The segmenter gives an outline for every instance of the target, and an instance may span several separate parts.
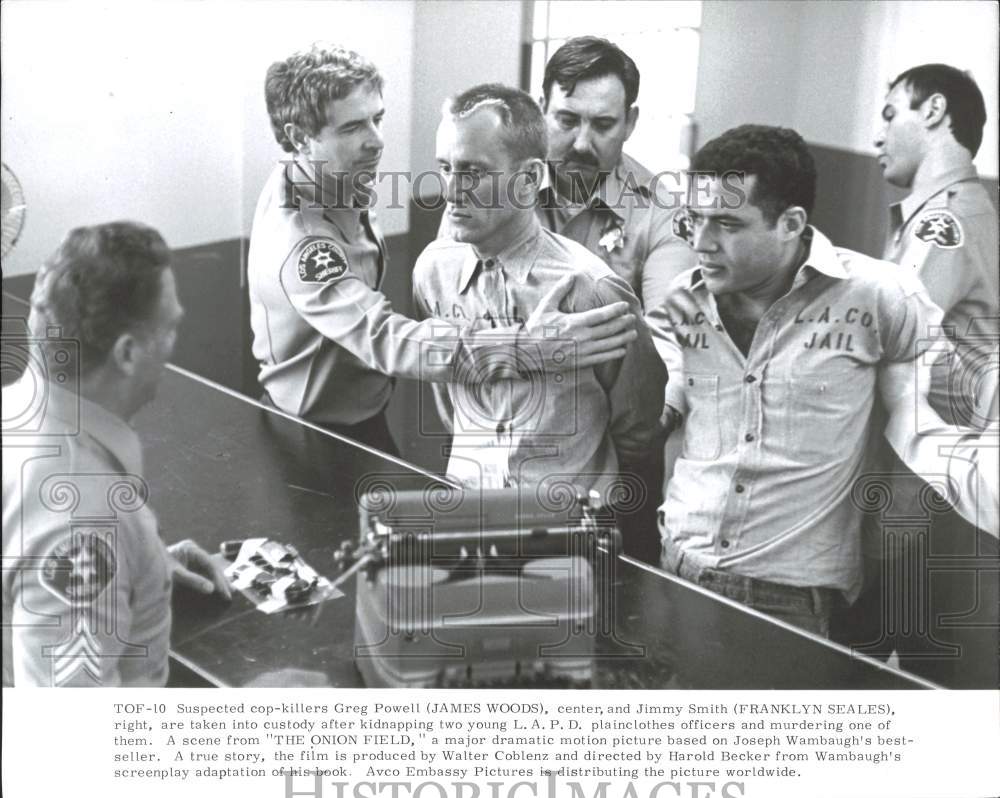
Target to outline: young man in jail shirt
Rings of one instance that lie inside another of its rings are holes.
[[[683,449],[667,486],[661,517],[664,568],[698,584],[815,633],[828,635],[831,612],[842,598],[852,602],[861,591],[861,502],[853,491],[863,465],[874,403],[881,399],[913,429],[914,407],[921,402],[917,419],[936,420],[923,398],[914,393],[914,363],[926,328],[941,317],[913,272],[836,247],[806,222],[815,197],[815,166],[802,137],[788,129],[748,125],[728,131],[701,148],[692,167],[708,179],[692,186],[691,232],[699,266],[677,278],[664,306],[648,318],[672,376],[665,393],[665,414],[675,429],[683,420]]]

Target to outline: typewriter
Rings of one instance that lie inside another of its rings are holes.
[[[616,556],[621,547],[620,534],[597,493],[574,492],[553,498],[512,490],[464,491],[437,485],[424,491],[370,493],[360,498],[360,533],[357,545],[345,545],[339,555],[343,565],[353,561],[358,571],[354,659],[368,687],[489,687],[549,684],[556,686],[586,686],[591,681],[594,649],[595,591],[595,561]]]

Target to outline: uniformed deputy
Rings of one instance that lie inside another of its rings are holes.
[[[943,64],[926,64],[905,71],[892,82],[882,113],[882,124],[874,142],[886,182],[911,191],[908,197],[890,207],[891,230],[883,257],[916,270],[933,300],[944,310],[944,324],[962,362],[935,380],[930,401],[947,421],[983,428],[988,420],[986,412],[997,374],[995,362],[990,361],[1000,335],[1000,263],[997,213],[971,162],[981,144],[986,115],[982,94],[969,74]]]
[[[663,303],[672,279],[696,263],[690,249],[673,233],[674,215],[685,199],[667,179],[660,179],[622,150],[637,125],[640,72],[632,59],[611,41],[589,36],[570,39],[553,54],[545,68],[541,102],[548,129],[548,169],[537,212],[544,227],[578,242],[600,258],[629,283],[647,312]]]
[[[164,241],[154,229],[132,223],[115,223],[73,230],[36,278],[25,339],[5,339],[5,352],[19,350],[28,368],[18,381],[4,390],[3,545],[3,657],[5,686],[162,686],[167,680],[172,580],[229,597],[226,579],[206,553],[190,540],[165,549],[147,499],[139,440],[127,421],[154,396],[163,366],[170,356],[182,314]]]
[[[887,183],[911,191],[906,198],[890,207],[890,230],[884,257],[914,271],[942,311],[946,341],[934,330],[924,332],[939,353],[929,378],[931,405],[952,427],[911,414],[906,423],[889,426],[887,441],[876,435],[869,443],[870,463],[861,479],[880,486],[892,502],[885,511],[868,513],[865,518],[865,590],[855,605],[834,618],[833,637],[875,656],[888,657],[894,650],[902,667],[949,686],[969,686],[981,679],[988,664],[954,654],[964,648],[963,634],[977,634],[977,627],[944,621],[975,605],[996,608],[995,580],[969,579],[965,572],[933,573],[927,555],[978,558],[996,545],[979,530],[994,533],[998,515],[995,490],[980,490],[984,478],[995,472],[998,317],[998,215],[971,162],[981,143],[986,116],[982,94],[970,76],[946,64],[927,64],[904,71],[890,85],[874,144]],[[955,509],[928,506],[921,476],[949,485],[948,497]],[[898,441],[917,427],[926,436],[905,446]],[[887,534],[901,518],[908,518],[912,532]]]
[[[281,409],[390,452],[396,452],[383,415],[395,375],[438,382],[462,379],[461,373],[522,378],[508,365],[515,361],[497,342],[512,350],[530,342],[528,351],[541,368],[572,369],[623,356],[625,343],[635,338],[634,319],[624,302],[573,316],[557,312],[558,296],[521,325],[499,329],[431,321],[417,322],[393,312],[387,299],[378,290],[387,267],[385,246],[368,206],[382,149],[383,79],[374,66],[356,53],[338,48],[317,46],[272,65],[266,74],[266,100],[274,135],[284,151],[293,157],[276,166],[258,202],[252,229],[248,268],[253,351],[260,364],[260,380],[268,399]],[[476,366],[461,372],[456,364],[472,359]],[[576,341],[575,351],[567,349],[566,340]]]
[[[548,131],[548,166],[536,211],[543,226],[583,245],[629,283],[647,313],[662,305],[672,281],[681,273],[695,265],[695,256],[674,230],[676,211],[684,202],[667,174],[660,179],[622,150],[638,123],[640,74],[634,60],[611,41],[587,35],[568,40],[550,58],[544,71],[542,105]],[[643,481],[645,497],[634,512],[620,517],[629,555],[655,562],[660,544],[654,533],[664,477],[662,446],[657,446],[641,461],[632,460],[630,466]]]

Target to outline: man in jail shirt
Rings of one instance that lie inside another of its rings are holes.
[[[664,567],[699,584],[813,632],[828,635],[830,614],[841,595],[853,602],[861,588],[861,514],[851,493],[864,458],[873,405],[879,391],[890,397],[900,394],[888,388],[912,382],[912,367],[923,332],[941,316],[912,272],[832,245],[821,233],[806,223],[815,198],[815,167],[805,142],[792,130],[748,125],[728,131],[703,147],[695,157],[692,170],[708,174],[708,183],[692,188],[691,230],[700,265],[679,277],[663,307],[648,317],[672,378],[666,387],[666,411],[675,427],[683,419],[683,450],[676,463],[661,512]],[[912,390],[907,401],[889,409],[912,414]]]
[[[548,165],[537,209],[539,220],[548,229],[582,244],[629,283],[647,312],[661,304],[674,277],[694,265],[695,259],[686,244],[673,233],[674,213],[683,203],[679,182],[668,173],[658,177],[622,151],[637,125],[640,73],[633,59],[611,42],[594,36],[571,38],[552,55],[545,68],[541,101],[548,129]]]
[[[153,397],[165,363],[169,359],[182,313],[165,242],[154,229],[124,221],[73,230],[36,277],[26,341],[28,371],[2,392],[5,412],[3,480],[3,680],[5,686],[161,686],[167,681],[173,583],[229,598],[230,591],[222,571],[198,545],[188,540],[165,548],[146,491],[140,442],[128,420]]]
[[[396,376],[438,381],[453,379],[456,354],[474,357],[485,350],[494,353],[478,364],[489,374],[507,374],[503,346],[509,354],[525,341],[553,368],[573,369],[575,355],[583,365],[622,356],[625,343],[635,337],[624,303],[571,317],[544,307],[518,327],[495,331],[441,324],[419,323],[393,312],[386,297],[378,291],[386,266],[385,244],[367,207],[382,149],[382,78],[375,67],[353,51],[317,45],[311,51],[294,55],[269,67],[265,90],[274,137],[291,158],[274,169],[258,201],[251,234],[248,275],[253,352],[260,365],[260,379],[266,399],[282,410],[392,453],[397,452],[383,414]],[[541,333],[554,329],[578,342],[574,351],[554,345]],[[551,361],[558,349],[560,362]]]
[[[996,362],[990,359],[1000,338],[1000,249],[997,212],[971,161],[980,148],[986,116],[984,100],[978,86],[968,74],[945,64],[927,64],[904,71],[892,83],[882,111],[882,122],[875,140],[879,163],[888,184],[910,190],[908,197],[890,206],[890,231],[884,257],[914,270],[944,314],[944,327],[961,360],[961,365],[943,359],[934,380],[929,400],[948,422],[982,428],[989,422],[989,400],[997,378]]]
[[[420,256],[414,274],[414,297],[420,314],[453,321],[480,318],[496,324],[517,323],[535,309],[567,273],[574,275],[573,286],[564,301],[570,310],[584,309],[620,300],[638,303],[625,282],[580,246],[542,229],[533,212],[545,156],[545,130],[540,109],[526,93],[493,83],[467,89],[450,102],[437,133],[437,156],[445,182],[449,224],[454,238],[434,241]],[[553,486],[572,483],[607,493],[618,480],[619,459],[639,454],[658,441],[659,407],[666,375],[647,330],[641,329],[622,361],[566,374],[543,373],[533,381],[500,380],[481,384],[434,386],[441,416],[454,435],[448,473],[467,485],[488,488]]]

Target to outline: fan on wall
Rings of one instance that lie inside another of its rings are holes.
[[[0,213],[2,213],[2,251],[0,257],[6,257],[13,247],[23,229],[26,209],[23,193],[19,182],[7,165],[0,162],[2,173],[2,184],[0,198]]]

